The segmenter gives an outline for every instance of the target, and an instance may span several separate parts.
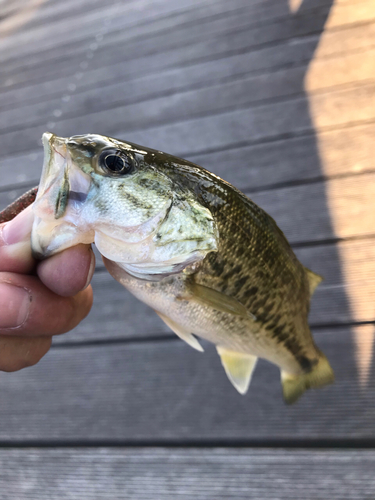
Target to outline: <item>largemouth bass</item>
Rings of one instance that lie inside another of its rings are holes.
[[[241,394],[246,394],[258,356],[280,367],[284,399],[288,404],[296,401],[306,389],[320,387],[333,382],[333,372],[326,358],[314,343],[307,320],[311,295],[322,278],[306,268],[298,261],[284,235],[271,217],[238,190],[217,176],[195,164],[149,148],[98,135],[86,135],[63,138],[47,133],[43,135],[45,158],[39,189],[34,206],[35,219],[31,236],[32,249],[35,256],[42,259],[79,243],[95,243],[111,275],[140,300],[150,306],[177,335],[195,349],[203,351],[196,335],[215,344],[228,378]]]

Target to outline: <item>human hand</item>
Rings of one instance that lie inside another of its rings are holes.
[[[92,289],[89,285],[95,268],[95,258],[90,246],[81,244],[66,250],[41,262],[34,261],[31,254],[30,237],[33,217],[31,205],[11,221],[0,225],[0,371],[15,371],[36,364],[48,351],[51,344],[52,336],[64,333],[70,330],[86,317],[92,306]]]

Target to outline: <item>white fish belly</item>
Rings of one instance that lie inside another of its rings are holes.
[[[262,330],[255,320],[249,319],[219,311],[191,300],[179,300],[178,295],[184,296],[183,280],[171,277],[165,279],[161,282],[141,280],[133,277],[116,265],[115,269],[109,268],[111,275],[140,300],[148,305],[156,311],[168,317],[185,330],[213,343],[234,351],[249,354],[263,358],[290,372],[300,373],[300,367],[292,355],[284,349],[266,332]]]

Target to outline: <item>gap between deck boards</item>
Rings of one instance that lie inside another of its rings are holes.
[[[230,448],[241,449],[245,448],[280,449],[339,449],[375,449],[375,440],[372,436],[368,438],[348,439],[297,439],[293,440],[289,439],[281,440],[277,439],[263,440],[235,439],[230,439],[218,440],[214,439],[184,440],[171,440],[167,439],[161,440],[82,440],[44,440],[6,441],[0,440],[0,449],[19,448],[127,448]]]

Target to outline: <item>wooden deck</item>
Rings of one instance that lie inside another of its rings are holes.
[[[351,499],[375,499],[375,373],[374,350],[375,326],[375,0],[246,0],[63,0],[5,0],[0,6],[0,209],[38,181],[42,162],[41,134],[47,130],[63,136],[93,132],[122,138],[182,156],[208,168],[241,189],[276,219],[303,263],[326,278],[314,296],[310,320],[317,343],[331,360],[338,381],[331,387],[306,394],[293,408],[283,405],[278,369],[260,361],[247,397],[239,396],[227,380],[214,348],[206,343],[203,356],[180,341],[146,306],[136,300],[107,274],[99,261],[93,281],[95,304],[89,317],[73,331],[56,339],[50,352],[37,366],[14,374],[0,374],[0,499],[170,499]]]

